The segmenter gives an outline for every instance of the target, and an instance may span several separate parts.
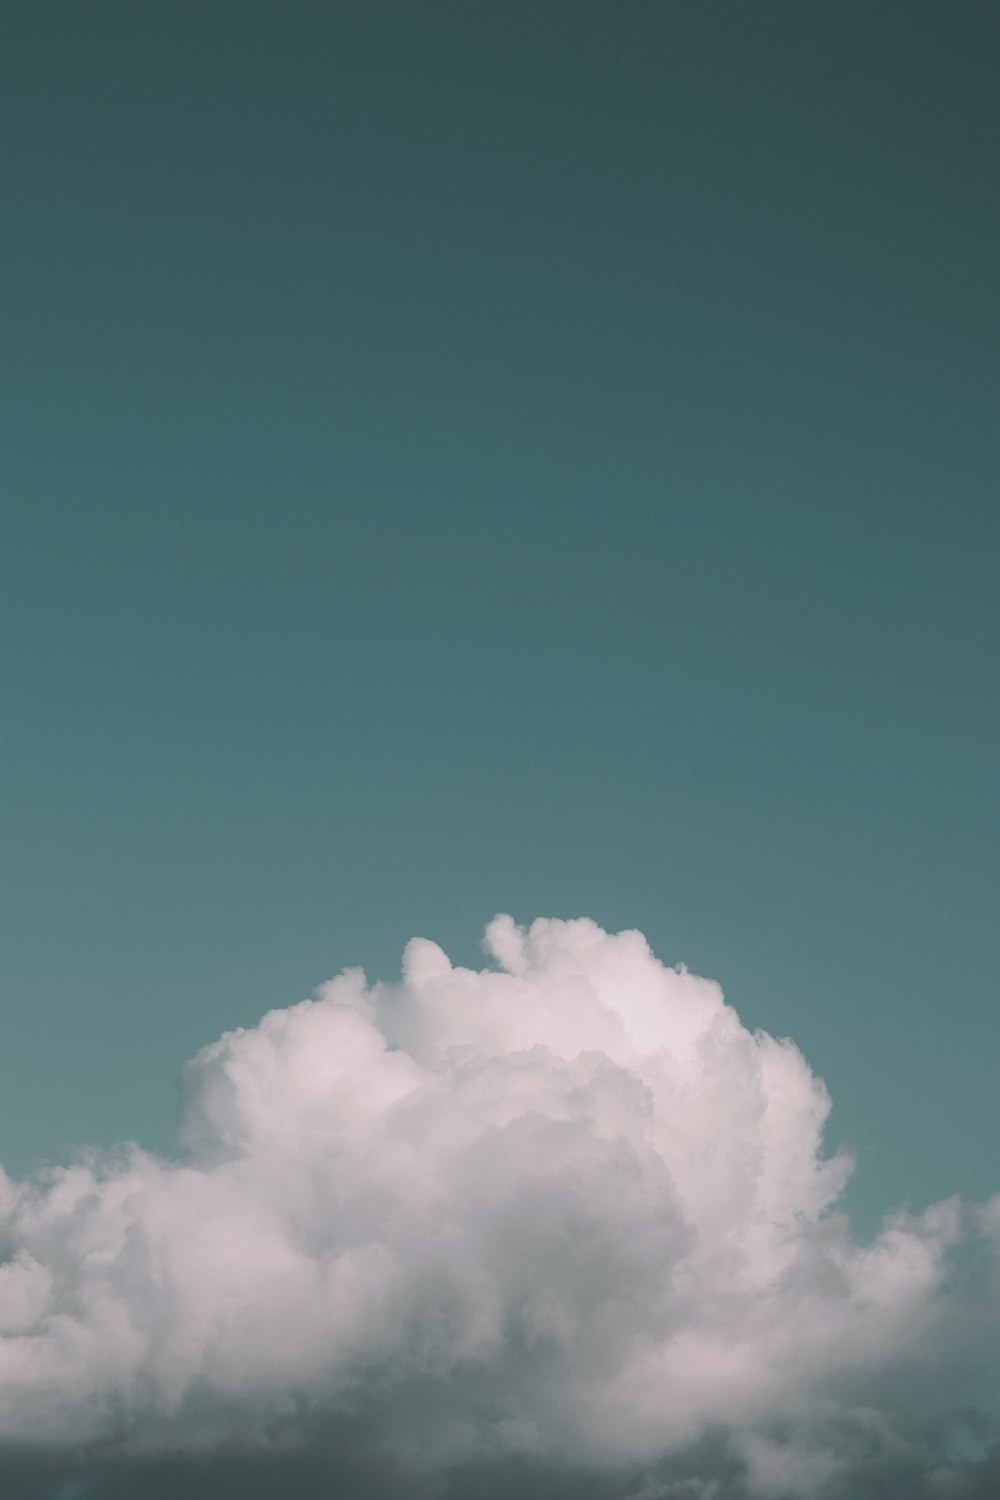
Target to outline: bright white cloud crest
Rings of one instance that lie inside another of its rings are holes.
[[[113,1442],[133,1449],[260,1442],[326,1415],[368,1414],[386,1448],[429,1466],[518,1453],[558,1463],[645,1464],[724,1424],[755,1494],[819,1494],[842,1462],[823,1427],[849,1421],[881,1443],[906,1444],[906,1416],[883,1410],[871,1395],[884,1371],[907,1360],[918,1370],[944,1358],[956,1305],[942,1312],[946,1253],[962,1233],[959,1207],[946,1203],[917,1220],[894,1219],[870,1246],[855,1245],[834,1206],[851,1164],[821,1151],[828,1096],[793,1044],[745,1029],[714,983],[659,964],[638,932],[608,935],[592,922],[537,921],[527,932],[500,916],[487,928],[486,947],[498,969],[456,969],[433,942],[410,942],[400,984],[367,986],[360,971],[347,971],[307,1001],[224,1037],[189,1063],[183,1082],[180,1164],[132,1149],[115,1160],[88,1159],[21,1185],[2,1180],[3,1263],[0,1267],[0,1438],[44,1443]]]

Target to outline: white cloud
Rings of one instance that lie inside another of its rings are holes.
[[[359,1440],[421,1473],[510,1458],[639,1474],[633,1494],[730,1494],[765,1496],[825,1496],[886,1464],[924,1466],[930,1493],[961,1495],[971,1466],[946,1461],[947,1422],[989,1402],[983,1327],[995,1328],[996,1258],[972,1291],[948,1290],[952,1248],[1000,1239],[1000,1200],[984,1207],[969,1230],[957,1202],[889,1220],[872,1245],[856,1245],[836,1205],[851,1163],[821,1150],[829,1097],[793,1044],[746,1030],[713,982],[658,964],[639,933],[606,934],[592,922],[537,921],[527,932],[500,916],[487,929],[486,948],[500,968],[455,969],[433,942],[410,942],[400,984],[368,986],[358,970],[340,975],[307,1001],[224,1037],[195,1057],[183,1077],[182,1160],[169,1163],[132,1148],[111,1159],[88,1158],[25,1183],[0,1183],[0,1441],[142,1453],[314,1442],[318,1426],[376,1434]],[[720,1431],[732,1470],[689,1474],[662,1466]]]

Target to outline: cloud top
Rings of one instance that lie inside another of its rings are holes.
[[[538,920],[525,930],[503,915],[488,925],[482,971],[453,967],[439,946],[419,938],[407,945],[400,982],[369,986],[359,970],[346,971],[308,1000],[220,1038],[184,1070],[179,1161],[163,1161],[133,1147],[105,1160],[92,1155],[23,1183],[0,1181],[0,1440],[49,1446],[87,1444],[131,1454],[338,1443],[338,1434],[420,1474],[512,1460],[640,1474],[650,1500],[696,1481],[676,1472],[677,1457],[721,1432],[742,1495],[836,1494],[860,1465],[918,1463],[940,1494],[961,1494],[972,1469],[946,1434],[975,1407],[984,1364],[971,1355],[996,1303],[989,1254],[963,1292],[953,1289],[955,1254],[996,1241],[1000,1212],[988,1206],[970,1227],[957,1202],[889,1221],[872,1244],[857,1245],[836,1208],[851,1162],[822,1152],[829,1097],[793,1043],[746,1029],[715,983],[658,963],[639,932],[607,933],[591,921]]]

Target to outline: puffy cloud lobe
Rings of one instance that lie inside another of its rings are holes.
[[[526,931],[498,916],[485,935],[495,969],[455,969],[435,943],[411,941],[399,984],[368,986],[360,971],[347,971],[306,1001],[225,1036],[189,1063],[182,1082],[181,1160],[168,1163],[131,1147],[112,1159],[89,1158],[22,1184],[0,1183],[0,1440],[48,1449],[82,1444],[134,1457],[254,1448],[360,1454],[422,1480],[510,1462],[613,1476],[640,1500],[863,1493],[867,1475],[917,1474],[928,1495],[971,1495],[977,1471],[948,1435],[958,1419],[983,1429],[990,1358],[984,1346],[997,1298],[996,1259],[982,1252],[964,1290],[948,1290],[952,1252],[1000,1239],[1000,1208],[988,1204],[970,1231],[956,1202],[888,1222],[871,1245],[856,1245],[835,1206],[851,1164],[821,1151],[829,1098],[793,1044],[746,1030],[713,982],[659,964],[638,932],[609,935],[592,922],[537,921]],[[689,1457],[720,1432],[724,1460]]]

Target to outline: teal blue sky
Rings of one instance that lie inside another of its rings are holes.
[[[0,1156],[11,1171],[126,1136],[169,1149],[179,1064],[221,1031],[297,999],[345,964],[390,977],[408,936],[430,935],[467,963],[493,913],[579,915],[644,930],[660,956],[718,978],[747,1022],[794,1036],[833,1092],[832,1139],[858,1151],[857,1213],[997,1188],[997,650],[1000,10],[979,3],[280,4],[15,3],[4,17],[3,452],[5,921]]]

